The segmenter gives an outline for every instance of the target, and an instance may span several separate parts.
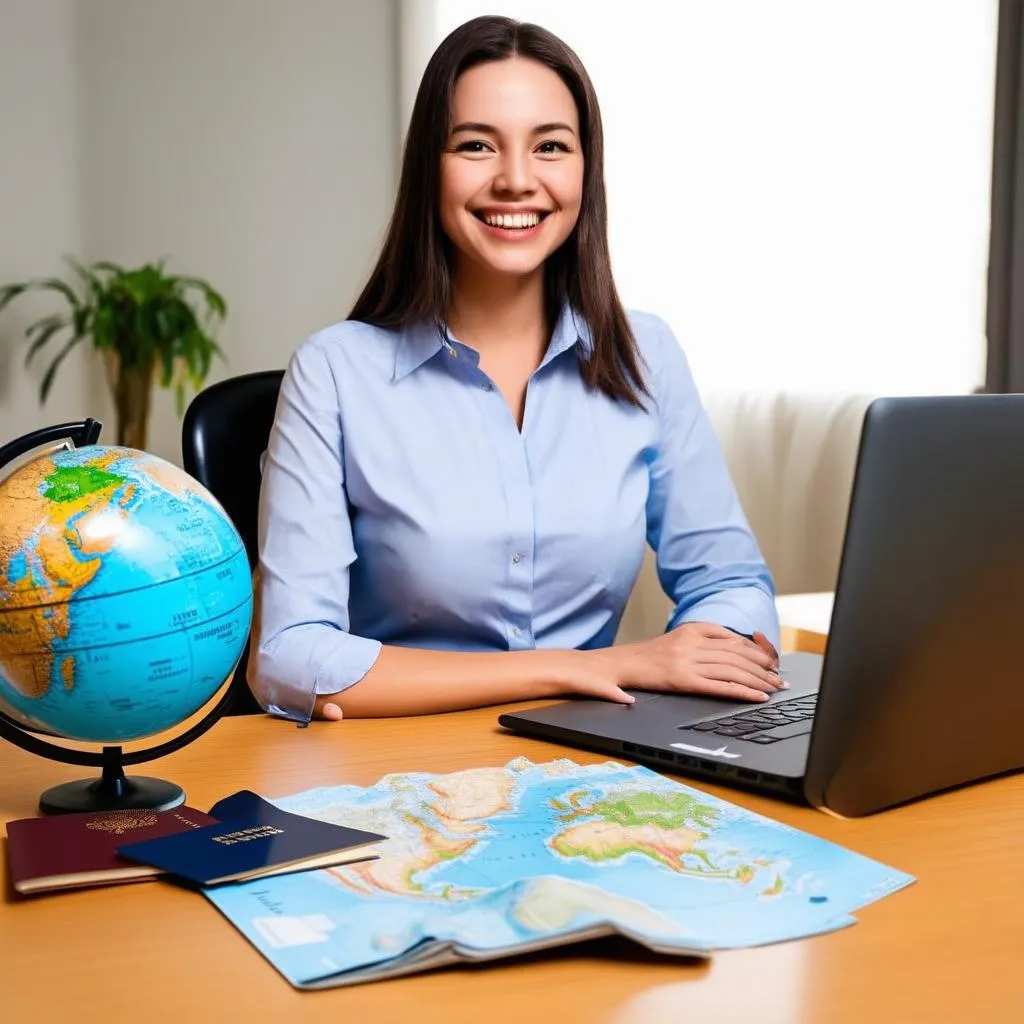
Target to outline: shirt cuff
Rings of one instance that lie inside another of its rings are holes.
[[[332,627],[317,624],[291,628],[274,637],[258,650],[251,662],[250,687],[259,702],[269,713],[303,723],[310,722],[318,696],[341,692],[360,681],[377,660],[382,646],[379,641],[347,633]]]
[[[764,633],[778,652],[780,645],[780,629],[778,615],[774,602],[767,594],[758,589],[737,589],[718,593],[681,611],[677,609],[669,620],[669,629],[673,629],[684,623],[701,621],[715,623],[738,633],[750,636],[756,631]]]

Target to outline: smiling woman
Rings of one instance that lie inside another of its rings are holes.
[[[461,75],[452,98],[452,118],[455,122],[441,165],[440,217],[443,229],[460,254],[457,263],[468,260],[483,269],[518,275],[533,273],[565,242],[578,220],[582,196],[584,167],[575,103],[560,77],[551,69],[535,61],[521,58],[479,65]],[[508,111],[500,127],[472,119],[480,109]],[[554,113],[559,120],[542,122]]]
[[[628,688],[691,691],[760,701],[786,684],[778,676],[773,583],[743,513],[681,350],[664,323],[650,314],[624,312],[615,288],[608,255],[601,118],[592,84],[577,56],[549,31],[505,18],[487,16],[464,24],[441,43],[427,67],[414,105],[394,214],[377,264],[347,321],[312,335],[296,352],[285,376],[266,463],[260,511],[260,605],[249,683],[265,708],[289,718],[416,714],[564,693],[632,703]],[[662,584],[675,605],[665,634],[632,645],[611,646],[642,560],[645,540],[655,549]]]
[[[443,40],[425,70],[412,112],[395,210],[380,259],[349,317],[383,326],[399,326],[424,318],[479,337],[480,321],[487,321],[486,335],[505,335],[511,342],[481,352],[484,368],[495,357],[520,375],[525,366],[505,351],[510,347],[538,361],[550,329],[568,304],[587,322],[592,343],[581,364],[586,385],[639,406],[644,391],[633,333],[615,290],[607,243],[607,212],[603,176],[604,145],[599,103],[585,68],[570,48],[544,29],[505,18],[481,17],[466,23]],[[505,215],[546,214],[536,234],[515,235],[505,230]],[[503,216],[503,226],[492,234],[481,228],[480,213]],[[521,249],[493,243],[520,240],[533,243]],[[524,400],[525,380],[518,395],[508,396],[514,408]],[[497,330],[496,312],[507,322],[504,330]],[[523,345],[524,329],[534,336]]]

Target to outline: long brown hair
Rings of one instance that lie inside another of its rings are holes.
[[[383,327],[400,327],[425,318],[443,324],[451,298],[450,247],[442,230],[438,209],[441,159],[449,136],[452,98],[458,76],[476,65],[519,56],[537,61],[557,73],[569,89],[577,107],[584,161],[583,193],[579,218],[570,236],[545,263],[545,305],[549,324],[553,324],[567,301],[590,328],[592,347],[589,354],[579,353],[581,373],[587,387],[642,408],[641,396],[649,393],[640,371],[637,346],[613,282],[607,239],[607,212],[603,170],[603,131],[597,98],[589,76],[576,54],[559,38],[539,26],[496,16],[482,16],[467,22],[448,35],[430,58],[418,90],[406,140],[396,203],[379,260],[348,317]]]

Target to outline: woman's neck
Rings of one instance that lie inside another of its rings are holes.
[[[537,347],[541,356],[546,347],[548,328],[545,309],[543,267],[527,277],[515,277],[482,273],[476,267],[458,267],[453,277],[453,299],[447,315],[448,328],[455,337],[482,352],[487,349],[502,349],[510,345]]]

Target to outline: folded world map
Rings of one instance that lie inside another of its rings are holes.
[[[911,883],[912,876],[642,768],[611,762],[582,766],[565,758],[541,765],[520,758],[504,766],[442,774],[390,774],[371,787],[344,786],[311,790],[273,803],[288,811],[388,836],[374,861],[218,888],[204,893],[294,987],[321,988],[392,977],[456,962],[486,960],[616,933],[661,953],[707,957],[714,951],[806,937],[851,925],[854,911]]]

